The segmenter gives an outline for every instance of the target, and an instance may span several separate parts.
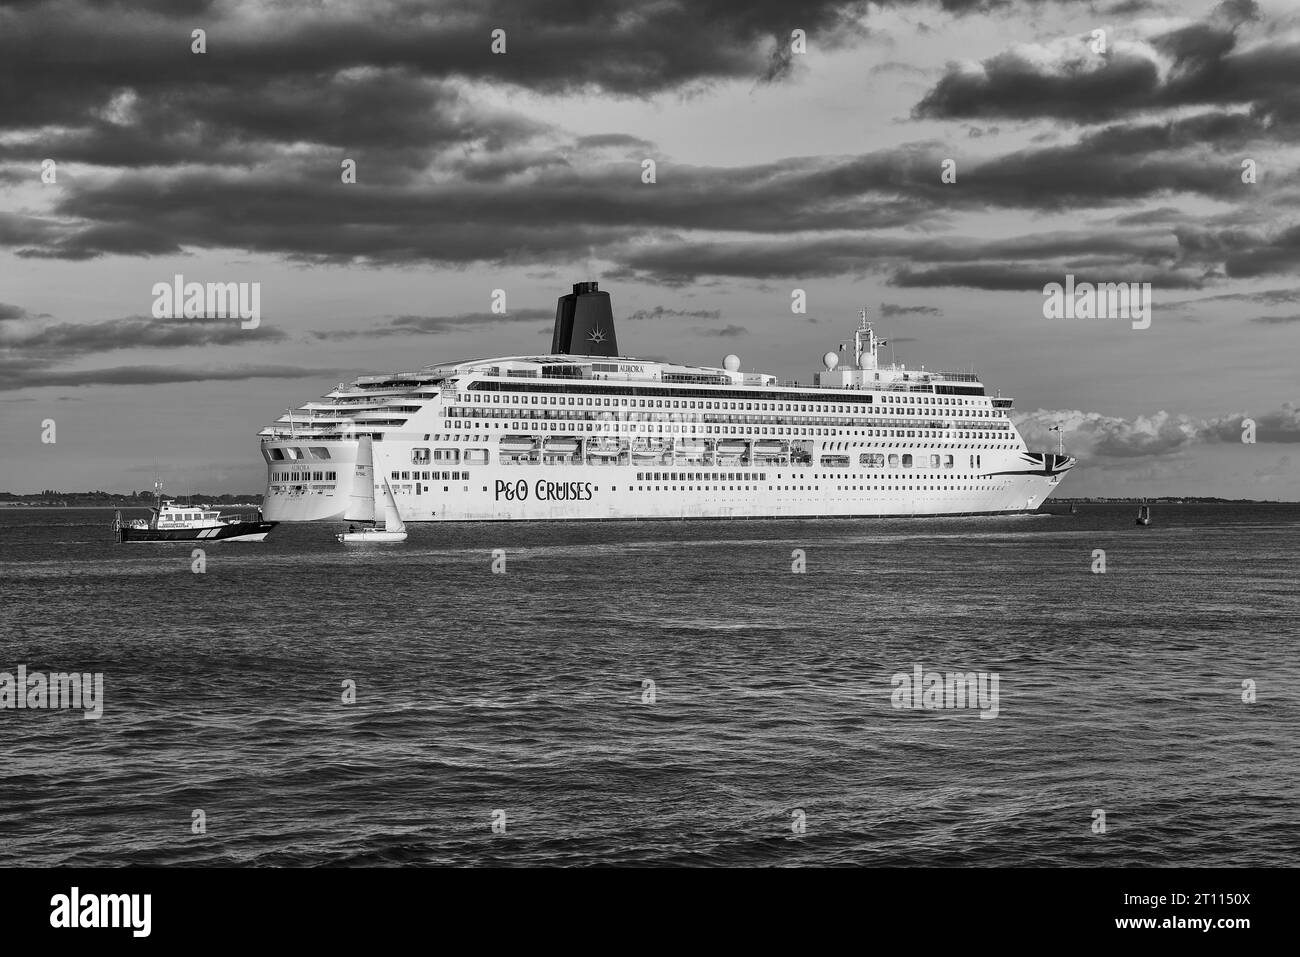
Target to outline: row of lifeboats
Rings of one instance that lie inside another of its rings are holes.
[[[586,439],[585,454],[600,457],[616,457],[626,452],[634,459],[655,459],[671,451],[679,455],[702,455],[712,452],[721,457],[740,457],[750,451],[750,443],[743,440],[720,439],[716,444],[712,440],[684,439],[674,444],[661,439],[637,439],[627,448],[618,439],[601,437]],[[502,452],[514,454],[530,454],[540,450],[546,454],[569,455],[579,450],[579,439],[567,436],[537,437],[521,435],[501,437],[499,447]],[[757,457],[782,457],[789,453],[784,442],[773,440],[760,440],[752,444],[752,454]]]

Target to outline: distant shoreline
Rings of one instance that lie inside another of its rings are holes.
[[[132,502],[119,504],[97,505],[65,504],[55,505],[16,505],[0,502],[0,509],[14,511],[42,511],[62,509],[89,510],[149,509],[154,507],[147,503]],[[205,509],[235,509],[262,508],[261,502],[215,503],[190,503],[179,502],[181,506]]]
[[[1124,504],[1135,505],[1141,504],[1156,505],[1198,505],[1202,504],[1225,505],[1264,505],[1268,504],[1289,505],[1300,504],[1300,500],[1262,500],[1207,498],[1203,497],[1166,497],[1148,498],[1052,498],[1043,503],[1043,507],[1058,504],[1081,505],[1120,505]]]

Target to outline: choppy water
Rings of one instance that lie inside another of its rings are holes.
[[[1080,514],[999,519],[413,526],[406,546],[343,548],[326,525],[282,525],[265,544],[208,544],[206,574],[191,573],[190,545],[112,545],[106,510],[0,510],[0,670],[104,672],[106,705],[98,722],[69,711],[0,710],[0,864],[572,864],[607,863],[935,865],[1082,864],[1294,865],[1300,840],[1295,783],[1299,767],[1300,506],[1156,506],[1153,527],[1136,528],[1131,507],[1083,506]],[[1000,714],[895,709],[890,676],[924,670],[997,673]],[[491,574],[492,549],[506,550],[506,574]],[[807,573],[791,573],[792,550],[806,551]],[[1107,574],[1090,573],[1096,548],[1106,550]],[[190,833],[194,809],[205,812],[207,834]],[[341,703],[343,681],[356,681],[356,704]],[[1106,834],[1092,834],[1095,809],[1106,811]],[[1243,680],[1256,681],[1256,702],[1242,703]],[[495,810],[505,811],[506,833],[492,833]],[[655,703],[643,703],[643,680],[654,680]],[[807,832],[791,829],[801,809]]]

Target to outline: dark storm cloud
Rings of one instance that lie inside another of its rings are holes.
[[[1280,52],[1238,41],[1250,4],[1225,7],[1207,21],[1128,47],[1178,66],[1158,83],[1212,109],[1166,121],[1147,119],[1090,130],[1071,142],[958,161],[958,183],[941,184],[938,164],[954,150],[936,141],[856,156],[799,157],[732,168],[698,166],[659,156],[658,183],[642,185],[638,157],[654,144],[620,130],[574,138],[515,110],[483,106],[475,84],[515,83],[541,93],[579,89],[634,96],[726,78],[776,76],[789,64],[778,54],[796,25],[823,49],[858,37],[862,4],[821,0],[792,14],[780,0],[601,4],[507,0],[441,13],[396,0],[342,10],[289,2],[263,23],[216,4],[203,16],[158,3],[142,8],[67,1],[0,12],[0,127],[9,126],[0,157],[35,178],[43,155],[102,168],[62,172],[47,215],[0,213],[0,244],[25,258],[84,260],[106,255],[156,256],[225,247],[316,263],[552,264],[594,257],[613,259],[612,276],[641,276],[680,285],[706,276],[791,277],[893,273],[899,284],[951,285],[958,272],[925,264],[990,268],[993,283],[1036,272],[1026,261],[1079,264],[1099,273],[1130,262],[1139,274],[1216,277],[1256,275],[1300,269],[1286,233],[1250,232],[1245,246],[1216,235],[1246,228],[1244,203],[1221,222],[1130,209],[1142,201],[1191,194],[1231,202],[1245,200],[1238,163],[1244,146],[1276,144],[1295,66]],[[1053,211],[1129,206],[1113,228],[996,241],[935,237],[957,215],[1001,210]],[[983,72],[1022,96],[1026,69],[1046,71],[1037,97],[1075,99],[1083,114],[1120,94],[1085,86],[1133,79],[1122,71],[1137,52],[1115,53],[1095,71],[1008,55]],[[1225,108],[1242,100],[1211,96],[1219,79],[1254,93],[1250,113]],[[488,33],[498,24],[508,30],[508,54],[491,56]],[[189,29],[208,29],[208,54],[189,53]],[[945,9],[964,14],[1005,4],[952,1]],[[357,184],[340,183],[339,162],[357,159]],[[691,232],[748,234],[741,239],[699,240]],[[1297,201],[1274,191],[1272,211]],[[950,136],[969,141],[965,124]]]
[[[1300,323],[1300,314],[1294,314],[1285,316],[1263,316],[1255,317],[1250,320],[1252,323],[1268,325],[1288,325]]]
[[[1094,122],[1144,110],[1203,105],[1251,104],[1262,116],[1280,111],[1289,116],[1300,87],[1300,44],[1288,38],[1250,45],[1240,43],[1241,25],[1260,18],[1258,6],[1249,1],[1222,3],[1207,20],[1158,35],[1142,45],[1112,33],[1106,54],[1092,52],[1090,34],[1081,35],[1051,51],[1054,57],[1015,48],[986,59],[974,70],[955,64],[915,107],[914,116],[926,118],[1050,118],[1076,122]]]
[[[1174,229],[1185,260],[1190,262],[1221,263],[1224,275],[1229,278],[1251,278],[1300,271],[1300,224],[1294,225],[1220,229],[1186,226]]]
[[[1300,264],[1300,224],[1261,236],[1247,231],[1225,234],[1236,245],[1225,257],[1224,262],[1228,276],[1234,278],[1252,277],[1296,271]]]
[[[1121,275],[1153,271],[1134,264],[1169,264],[1181,253],[1174,238],[1159,232],[1115,236],[1093,230],[1070,233],[1048,233],[990,241],[958,237],[944,239],[903,236],[847,236],[809,239],[797,238],[721,241],[666,241],[650,246],[642,244],[614,251],[631,276],[681,285],[700,275],[722,275],[749,278],[805,278],[868,273],[897,270],[895,285],[924,286],[927,275],[933,277],[935,286],[972,284],[953,281],[954,277],[975,277],[985,272],[994,286],[980,288],[1019,288],[1014,277],[1049,275],[1058,279],[1065,269],[1057,265],[1028,268],[989,261],[1002,259],[1079,261],[1099,260]],[[912,262],[969,264],[921,272],[901,267]],[[1052,278],[1036,280],[1039,288]]]
[[[491,152],[532,139],[548,129],[542,124],[510,112],[475,105],[451,82],[429,80],[400,68],[353,75],[290,76],[262,81],[236,76],[219,83],[202,78],[149,98],[118,90],[90,108],[77,124],[52,129],[33,129],[0,145],[0,159],[38,163],[43,158],[115,167],[168,167],[188,163],[239,166],[311,143],[338,178],[339,163],[344,156],[358,161],[358,179],[391,179],[397,172],[424,167],[432,151],[467,145]]]
[[[639,163],[603,161],[580,169],[571,165],[571,148],[465,157],[452,164],[457,175],[368,184],[363,164],[354,186],[338,182],[337,154],[264,163],[255,170],[189,168],[161,177],[153,170],[84,178],[58,194],[54,219],[0,214],[0,242],[28,257],[83,259],[106,254],[157,255],[192,248],[228,247],[321,260],[396,262],[544,261],[549,258],[581,256],[659,231],[700,230],[769,233],[881,229],[942,224],[954,211],[1009,207],[1052,210],[1081,205],[1110,205],[1181,191],[1226,199],[1242,195],[1237,158],[1225,158],[1219,167],[1187,146],[1212,134],[1226,138],[1250,118],[1197,117],[1173,123],[1118,127],[1088,134],[1073,144],[1032,149],[960,166],[958,184],[944,185],[937,174],[943,149],[920,145],[852,157],[804,157],[738,168],[662,165],[655,186],[641,184]]]
[[[346,6],[299,2],[281,2],[265,10],[154,3],[145,8],[66,0],[47,4],[0,7],[0,90],[37,90],[37,96],[0,93],[0,124],[71,124],[83,120],[105,91],[130,86],[145,96],[167,97],[179,87],[212,83],[258,87],[285,78],[305,79],[351,69],[401,69],[434,79],[458,78],[520,85],[542,92],[597,88],[618,94],[640,95],[718,79],[778,77],[786,71],[791,29],[804,28],[812,42],[828,48],[852,41],[868,4],[854,0],[808,0],[793,10],[782,0],[673,0],[648,5],[638,0],[489,0],[450,7],[403,0],[374,0]],[[207,54],[191,54],[190,31],[197,26],[207,30]],[[495,56],[490,50],[492,30],[506,29],[507,53]]]
[[[61,193],[54,210],[64,220],[0,217],[0,244],[17,246],[20,256],[86,258],[102,254],[155,255],[187,247],[227,247],[321,259],[366,258],[384,262],[513,260],[519,262],[586,253],[654,229],[716,229],[787,232],[812,229],[879,228],[914,225],[933,215],[922,197],[902,198],[877,193],[891,183],[860,178],[864,168],[881,170],[897,180],[896,159],[881,155],[862,161],[800,159],[743,168],[661,167],[659,184],[644,186],[638,163],[605,163],[581,172],[547,158],[549,165],[520,180],[477,182],[473,178],[367,186],[360,171],[356,185],[341,184],[334,160],[269,164],[254,171],[189,169],[166,177],[143,171],[85,180]]]

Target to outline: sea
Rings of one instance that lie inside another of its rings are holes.
[[[1300,505],[1156,504],[1145,528],[1130,505],[1051,505],[1049,513],[1001,518],[413,525],[404,545],[341,546],[333,524],[281,524],[264,543],[114,544],[110,509],[0,509],[0,672],[101,674],[100,717],[81,707],[0,707],[0,865],[481,866],[1287,866],[1300,857],[1296,780],[1300,765]]]

